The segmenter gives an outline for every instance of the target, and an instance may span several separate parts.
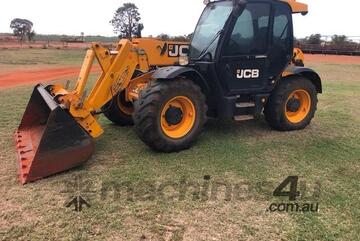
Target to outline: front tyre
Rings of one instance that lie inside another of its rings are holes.
[[[133,103],[131,102],[126,101],[125,94],[126,96],[126,91],[124,90],[115,95],[109,102],[102,107],[102,110],[106,118],[111,121],[115,124],[121,126],[130,126],[134,124],[133,122],[133,118],[132,117],[134,109],[133,107]],[[132,79],[133,79],[140,76],[144,73],[139,70],[135,70],[134,75],[133,73]]]
[[[190,80],[184,79],[178,79],[176,80],[152,81],[147,88],[141,91],[139,99],[134,104],[134,116],[135,129],[140,139],[154,150],[164,152],[174,152],[183,150],[189,148],[199,135],[206,121],[206,117],[207,107],[205,101],[205,97],[200,88]]]
[[[308,79],[301,77],[290,77],[282,80],[274,90],[269,99],[264,111],[265,117],[269,125],[276,130],[285,131],[299,130],[303,129],[309,125],[315,114],[317,107],[317,102],[318,102],[316,89],[313,83]]]
[[[104,112],[105,117],[117,125],[122,126],[128,126],[133,125],[133,120],[132,116],[133,112],[133,104],[125,100],[125,90],[115,95],[112,100],[107,103],[102,109]]]

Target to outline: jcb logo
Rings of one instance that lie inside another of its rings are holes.
[[[254,79],[259,78],[260,73],[259,69],[238,69],[237,72],[237,78],[240,79]]]
[[[184,57],[188,55],[189,47],[189,45],[183,45],[173,44],[169,44],[168,47],[168,56],[171,57]]]

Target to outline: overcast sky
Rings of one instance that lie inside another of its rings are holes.
[[[25,18],[31,20],[34,24],[34,28],[37,33],[48,34],[58,34],[79,35],[81,31],[88,35],[102,35],[109,36],[113,35],[112,27],[109,23],[116,9],[126,2],[133,2],[138,6],[145,28],[143,32],[143,36],[153,35],[155,36],[161,33],[167,33],[171,35],[180,35],[192,33],[204,6],[202,0],[105,0],[101,1],[97,0],[63,0],[59,1],[43,0],[1,0],[0,11],[0,32],[11,32],[10,26],[10,21],[14,18]],[[304,37],[314,33],[320,33],[324,35],[342,34],[350,36],[360,36],[360,0],[354,0],[332,1],[328,0],[303,0],[301,1],[309,4],[309,14],[305,16],[298,15],[294,17],[296,37]]]

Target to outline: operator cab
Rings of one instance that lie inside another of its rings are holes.
[[[220,86],[222,96],[239,95],[243,93],[249,93],[270,92],[286,67],[291,60],[293,52],[293,36],[292,9],[288,2],[267,0],[249,0],[247,1],[221,1],[209,2],[203,12],[194,33],[190,48],[189,56],[190,64],[200,72],[213,87]]]

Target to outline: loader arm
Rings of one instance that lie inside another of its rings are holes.
[[[124,39],[119,41],[115,50],[111,51],[97,43],[93,43],[87,52],[74,91],[65,90],[61,85],[53,86],[49,89],[52,96],[59,96],[58,102],[67,108],[69,112],[86,132],[94,138],[98,137],[104,132],[96,120],[100,109],[114,97],[118,93],[126,89],[128,100],[133,100],[137,98],[137,94],[140,90],[139,86],[142,86],[151,79],[151,69],[160,66],[165,66],[176,65],[178,62],[178,57],[182,54],[181,50],[188,48],[189,43],[183,42],[165,41],[144,38],[131,41]],[[102,72],[88,95],[85,90],[88,83],[89,74],[95,58],[100,65]],[[132,80],[135,70],[139,70],[145,74]]]

